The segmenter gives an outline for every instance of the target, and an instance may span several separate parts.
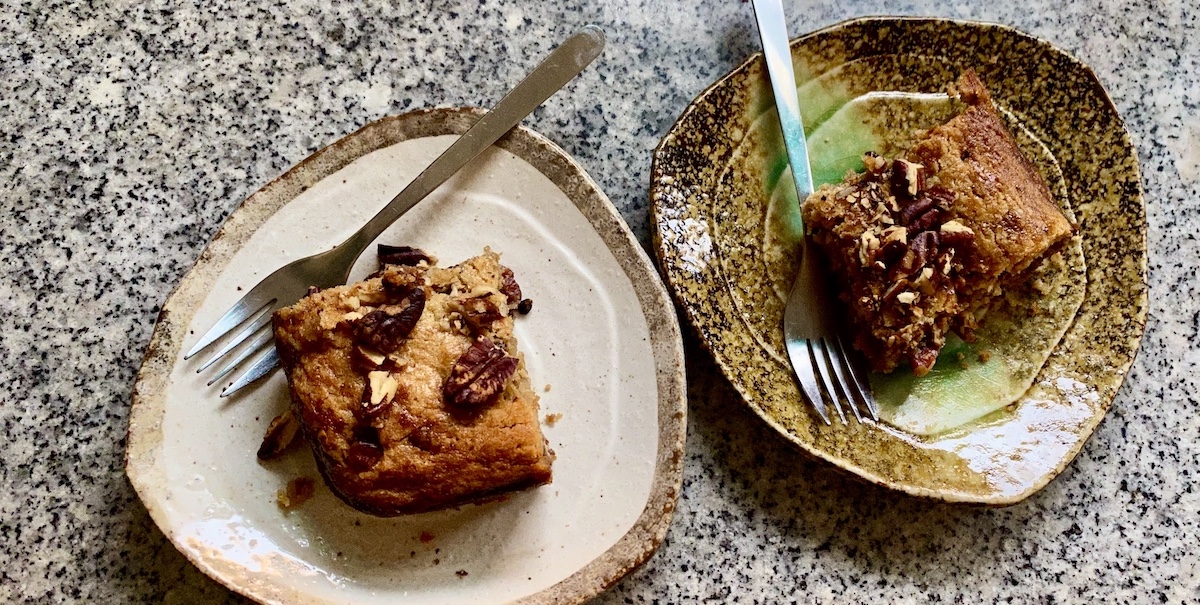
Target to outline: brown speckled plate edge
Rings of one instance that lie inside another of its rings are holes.
[[[1042,60],[1061,66],[1087,82],[1086,91],[1098,105],[1089,125],[1104,124],[1108,130],[1094,134],[1099,143],[1110,143],[1108,181],[1094,180],[1109,195],[1089,204],[1072,194],[1088,250],[1089,294],[1068,337],[1087,341],[1083,345],[1105,353],[1090,384],[1100,393],[1097,409],[1077,431],[1077,439],[1052,471],[1031,481],[1018,493],[975,493],[917,485],[881,473],[866,471],[820,435],[794,433],[755,401],[754,390],[763,387],[744,359],[727,359],[721,352],[733,341],[743,345],[751,340],[722,321],[726,282],[703,267],[710,261],[719,267],[718,254],[702,225],[685,223],[696,220],[688,205],[705,205],[713,190],[699,187],[688,190],[679,170],[719,164],[737,142],[719,141],[724,127],[717,112],[705,112],[705,103],[721,104],[721,93],[739,73],[752,68],[761,70],[761,54],[756,54],[706,89],[686,109],[656,149],[651,174],[650,200],[654,249],[669,287],[704,345],[751,409],[784,437],[802,449],[868,481],[919,496],[954,502],[969,502],[1002,506],[1021,501],[1045,486],[1072,461],[1107,412],[1136,355],[1144,331],[1148,302],[1145,207],[1136,155],[1129,134],[1097,77],[1087,66],[1047,42],[1002,25],[940,19],[897,17],[865,17],[836,24],[792,41],[793,58],[807,45],[817,46],[838,35],[845,61],[876,53],[860,48],[880,39],[900,43],[889,52],[904,52],[920,46],[912,41],[920,32],[951,32],[959,36],[985,35],[1038,48]],[[1094,147],[1090,157],[1063,157],[1063,145],[1054,154],[1067,164],[1067,178],[1081,179],[1080,165],[1098,174],[1103,166]],[[1113,235],[1126,245],[1124,249],[1105,248],[1106,226],[1119,219],[1125,227]],[[1103,311],[1110,293],[1119,300],[1117,315]],[[1037,132],[1042,139],[1067,137],[1066,133]],[[728,136],[737,139],[745,134],[739,123]],[[1080,324],[1098,328],[1080,336]]]
[[[235,209],[163,306],[134,386],[125,460],[126,473],[157,526],[172,540],[178,550],[207,575],[235,592],[264,603],[316,603],[305,594],[265,585],[239,570],[237,564],[215,566],[178,542],[153,496],[152,484],[166,480],[154,462],[161,441],[165,385],[185,339],[188,325],[209,289],[237,251],[269,217],[315,183],[370,152],[408,139],[465,132],[484,112],[474,108],[441,108],[415,111],[375,121],[313,154],[243,201]],[[686,431],[686,385],[681,334],[673,304],[652,263],[612,203],[582,167],[557,145],[530,129],[519,126],[496,143],[546,175],[570,199],[601,236],[632,284],[649,327],[659,399],[656,462],[649,498],[637,521],[611,548],[559,583],[515,602],[523,604],[565,604],[586,602],[647,561],[665,537],[680,492]]]

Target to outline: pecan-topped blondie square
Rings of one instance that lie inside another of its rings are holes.
[[[865,354],[875,371],[887,372],[906,361],[918,377],[930,371],[951,329],[970,342],[981,315],[1005,287],[1023,279],[1034,266],[1064,243],[1075,230],[1056,205],[1042,176],[1018,148],[974,71],[965,72],[951,92],[967,108],[947,123],[929,131],[915,143],[906,157],[890,161],[869,153],[864,159],[866,173],[849,175],[842,183],[822,186],[805,201],[801,212],[808,232],[828,258],[855,332],[854,346]]]
[[[550,482],[552,456],[539,427],[538,404],[513,334],[513,315],[522,304],[520,289],[512,273],[491,250],[451,268],[436,268],[432,259],[417,249],[395,248],[381,251],[382,270],[362,282],[313,293],[292,306],[279,310],[273,319],[276,343],[292,395],[292,409],[315,455],[321,473],[334,492],[352,506],[369,513],[386,516],[418,512],[487,500],[503,493]]]

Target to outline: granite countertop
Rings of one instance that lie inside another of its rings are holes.
[[[586,22],[602,24],[610,46],[597,64],[525,122],[573,154],[601,184],[643,243],[648,244],[647,186],[651,150],[691,98],[758,48],[748,3],[596,0],[588,3],[531,3],[506,0],[403,2],[130,3],[34,1],[0,6],[0,299],[4,442],[0,465],[0,603],[242,602],[187,563],[152,522],[123,474],[123,453],[132,384],[161,304],[238,201],[314,151],[378,117],[424,106],[491,105],[553,44]],[[1196,280],[1200,225],[1200,2],[880,2],[870,4],[871,14],[934,15],[1006,23],[1057,44],[1093,67],[1131,130],[1143,171],[1149,226],[1151,306],[1143,347],[1111,410],[1073,464],[1047,488],[1019,505],[1001,509],[939,505],[860,484],[800,455],[748,411],[693,338],[686,338],[691,408],[683,493],[668,536],[653,559],[596,600],[600,603],[742,602],[1200,603],[1200,404],[1200,282]],[[863,13],[858,2],[788,2],[795,35]]]

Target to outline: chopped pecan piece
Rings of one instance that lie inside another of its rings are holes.
[[[937,253],[940,242],[938,233],[934,231],[923,231],[911,240],[910,247],[915,256],[914,266],[918,268],[924,267]]]
[[[299,428],[299,422],[289,409],[272,420],[265,434],[261,445],[257,453],[257,457],[262,460],[272,460],[283,454],[294,441]]]
[[[914,232],[920,232],[932,229],[936,229],[943,217],[944,211],[941,207],[934,206],[925,213],[917,217],[909,224],[909,228]]]
[[[388,358],[382,353],[371,348],[362,346],[355,346],[352,352],[352,359],[356,366],[369,371],[377,369],[383,366],[388,362]]]
[[[405,393],[400,393],[402,387],[394,376],[386,371],[370,371],[368,375],[361,399],[365,415],[369,418],[377,417],[397,398],[398,394],[403,397]]]
[[[314,494],[315,488],[315,483],[310,477],[297,477],[289,482],[285,488],[280,490],[277,494],[277,503],[280,508],[287,510],[300,506]]]
[[[953,248],[959,248],[967,246],[974,242],[974,231],[955,220],[944,222],[939,229],[941,241]]]
[[[887,167],[887,161],[874,151],[869,151],[864,154],[863,159],[864,164],[868,171],[873,174],[878,174],[883,172]]]
[[[443,395],[448,404],[463,407],[478,407],[490,403],[503,391],[508,381],[516,371],[518,363],[516,358],[508,356],[504,349],[487,338],[482,337],[477,339],[465,353],[457,360],[443,388]]]
[[[954,192],[940,186],[933,186],[924,191],[925,195],[933,199],[938,205],[947,209],[957,196]]]
[[[515,276],[511,269],[505,267],[502,272],[502,282],[500,290],[505,295],[510,306],[517,305],[522,298],[522,292],[520,286],[515,280]]]
[[[912,199],[916,198],[919,192],[925,190],[925,183],[924,166],[901,159],[896,159],[893,163],[891,179],[892,190],[894,194],[901,198]]]
[[[494,322],[503,318],[504,316],[488,294],[484,294],[470,298],[461,301],[464,320],[475,330],[486,329]]]
[[[418,266],[421,262],[430,265],[435,263],[434,259],[421,249],[408,246],[392,246],[380,243],[377,247],[377,253],[381,270],[386,265]]]
[[[902,208],[898,217],[901,224],[906,226],[910,224],[917,218],[930,210],[936,205],[936,201],[929,196],[923,195],[907,204]]]
[[[937,348],[927,347],[922,347],[915,350],[910,354],[909,361],[914,375],[920,377],[929,373],[937,359],[939,352]]]

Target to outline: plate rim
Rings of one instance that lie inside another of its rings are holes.
[[[1110,396],[1104,398],[1099,413],[1093,414],[1079,432],[1079,437],[1052,472],[1045,473],[1021,492],[1007,496],[973,497],[950,491],[912,485],[864,470],[844,458],[801,440],[758,405],[751,402],[751,395],[737,381],[730,379],[726,361],[715,352],[706,338],[701,316],[685,296],[685,289],[673,282],[663,238],[661,204],[662,193],[659,183],[673,178],[660,167],[666,151],[677,142],[679,130],[707,98],[752,64],[763,61],[762,51],[754,53],[706,87],[691,100],[655,147],[650,174],[649,208],[654,252],[668,287],[704,349],[708,352],[745,405],[784,439],[806,455],[823,460],[844,472],[867,482],[921,498],[946,502],[1006,506],[1020,502],[1041,490],[1071,463],[1105,417],[1129,374],[1143,342],[1149,307],[1149,278],[1145,195],[1139,160],[1130,132],[1103,84],[1092,68],[1058,45],[1005,24],[985,21],[933,17],[875,15],[846,19],[791,39],[788,47],[794,54],[797,47],[815,38],[858,26],[883,25],[914,26],[944,24],[959,28],[995,30],[1026,40],[1052,51],[1086,75],[1116,122],[1120,143],[1130,151],[1129,158],[1135,178],[1135,193],[1128,201],[1135,203],[1140,220],[1134,233],[1141,256],[1137,269],[1140,275],[1139,289],[1132,321],[1136,326],[1136,335],[1129,338],[1130,350],[1128,357],[1115,371],[1119,376]]]
[[[179,539],[159,501],[153,481],[166,481],[157,465],[165,408],[165,386],[186,337],[187,326],[204,299],[205,287],[223,273],[238,250],[265,221],[309,187],[366,154],[406,140],[464,132],[487,111],[472,107],[440,107],[419,109],[376,119],[314,152],[242,200],[232,211],[163,303],[133,385],[125,449],[124,472],[157,527],[190,563],[231,591],[261,603],[297,602],[324,603],[310,594],[268,585],[244,573],[233,577],[230,569],[218,569]],[[682,335],[672,300],[648,254],[604,192],[579,163],[551,140],[520,124],[494,144],[533,166],[565,194],[601,237],[631,283],[647,323],[658,393],[655,467],[646,504],[632,526],[604,552],[567,577],[542,590],[509,602],[527,605],[582,603],[603,592],[649,559],[666,536],[681,491],[686,433],[687,396]]]

